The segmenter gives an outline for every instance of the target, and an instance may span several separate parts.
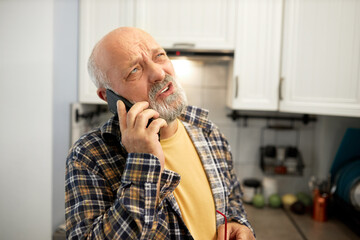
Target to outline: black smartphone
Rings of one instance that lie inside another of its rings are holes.
[[[106,93],[108,105],[109,110],[114,114],[117,115],[117,101],[120,100],[124,102],[126,109],[128,112],[133,105],[130,101],[123,97],[117,94],[111,90],[107,88]]]
[[[117,101],[120,100],[124,102],[126,109],[128,112],[133,105],[130,101],[123,97],[117,94],[111,90],[107,88],[106,93],[108,105],[109,110],[114,114],[117,115]],[[147,127],[148,127],[153,119],[150,119],[147,125]]]

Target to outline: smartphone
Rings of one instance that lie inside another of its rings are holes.
[[[124,102],[126,109],[127,113],[133,105],[130,101],[123,97],[117,94],[111,90],[107,88],[106,93],[108,105],[109,110],[114,114],[117,115],[117,101],[120,100]],[[150,119],[147,125],[147,127],[149,126],[153,119]]]
[[[107,88],[106,93],[108,105],[109,110],[114,114],[117,115],[117,101],[120,100],[124,102],[126,109],[128,112],[133,105],[130,101],[123,97],[117,94],[111,90]]]

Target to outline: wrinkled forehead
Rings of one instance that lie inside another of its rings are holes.
[[[115,48],[117,47],[123,51],[127,51],[125,50],[131,51],[142,50],[148,52],[152,49],[160,47],[153,37],[149,34],[139,29],[135,29],[131,28],[131,29],[120,30],[111,32],[107,37],[105,40],[109,41],[111,46],[112,44]]]
[[[134,58],[138,57],[142,54],[147,55],[145,56],[150,56],[153,50],[161,47],[151,38],[132,38],[134,39],[119,40],[118,43],[119,49],[123,54],[124,57],[128,55],[130,58]]]
[[[115,30],[111,32],[102,39],[97,46],[98,50],[98,58],[103,63],[114,60],[114,58],[118,59],[120,58],[123,60],[131,60],[136,57],[140,54],[150,55],[154,49],[162,48],[160,46],[151,35],[139,29],[132,29],[121,29]]]

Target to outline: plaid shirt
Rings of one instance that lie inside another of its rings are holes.
[[[153,155],[149,154],[129,153],[122,147],[118,120],[114,116],[103,126],[81,137],[74,145],[70,151],[67,159],[65,188],[66,192],[66,226],[68,239],[193,239],[182,219],[180,210],[173,193],[180,180],[180,176],[176,173],[166,169],[161,173],[159,201],[156,205],[157,185],[160,174],[160,161]],[[246,218],[246,214],[241,201],[242,194],[239,183],[233,171],[231,151],[228,143],[216,126],[207,119],[208,113],[201,109],[189,106],[180,117],[197,150],[209,180],[213,195],[216,209],[227,215],[229,221],[236,221],[247,226],[253,231]],[[225,222],[223,217],[217,214],[217,227]]]

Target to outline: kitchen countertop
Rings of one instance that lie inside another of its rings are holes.
[[[317,222],[312,220],[310,214],[298,215],[283,209],[275,209],[267,207],[260,209],[248,204],[245,204],[245,208],[247,212],[248,218],[254,229],[258,240],[333,240],[355,240],[360,239],[360,237],[353,232],[342,222],[335,218],[331,218],[325,222]],[[64,226],[56,230],[53,236],[53,240],[62,240],[66,238],[65,235]]]
[[[312,220],[311,215],[310,214],[298,215],[283,209],[274,209],[267,207],[260,209],[254,207],[246,203],[245,208],[247,212],[249,220],[254,228],[258,240],[332,240],[330,239],[339,240],[353,240],[360,239],[360,237],[353,232],[342,222],[335,218],[331,218],[325,222],[319,222]]]

